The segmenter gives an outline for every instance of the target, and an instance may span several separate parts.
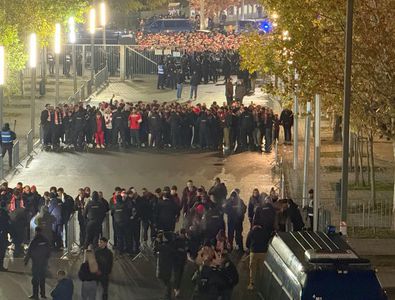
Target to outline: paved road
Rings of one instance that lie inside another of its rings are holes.
[[[53,153],[41,152],[23,169],[18,173],[8,178],[12,187],[20,180],[25,184],[35,184],[41,192],[49,189],[51,185],[63,186],[68,193],[75,195],[79,187],[90,186],[94,189],[102,190],[107,197],[112,193],[114,187],[118,185],[126,187],[135,186],[139,191],[144,187],[151,189],[175,184],[181,189],[188,179],[193,179],[197,185],[203,184],[208,189],[211,185],[213,180],[217,175],[223,179],[230,190],[236,187],[240,188],[242,197],[247,201],[253,188],[257,187],[263,191],[268,191],[272,185],[273,177],[271,169],[272,155],[263,155],[255,153],[244,153],[225,158],[215,153],[152,152],[148,151],[104,152],[95,150],[90,153]],[[128,259],[118,259],[116,263],[111,282],[111,299],[117,300],[130,299],[158,299],[162,291],[160,283],[155,279],[155,266],[152,261],[147,263],[143,260],[133,263]],[[20,260],[9,261],[9,268],[14,272],[5,274],[0,273],[0,299],[23,299],[30,294],[30,271],[23,267]],[[78,295],[80,288],[79,281],[76,276],[81,258],[68,261],[53,260],[52,264],[51,273],[55,274],[57,268],[62,264],[75,279],[76,289],[76,299],[80,299]],[[256,295],[252,293],[247,294],[246,285],[247,264],[241,261],[238,266],[242,279],[235,292],[234,299],[243,299],[248,295],[247,299],[255,299]],[[184,299],[188,299],[192,289],[190,279],[194,268],[193,265],[188,265],[183,284]],[[56,283],[51,278],[48,282],[48,290]],[[241,257],[235,257],[235,262],[239,261]],[[245,233],[248,227],[247,222],[245,226]]]

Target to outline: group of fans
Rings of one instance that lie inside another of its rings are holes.
[[[291,228],[295,231],[302,230],[304,223],[297,205],[290,199],[280,200],[273,187],[269,194],[260,193],[258,189],[254,189],[247,206],[241,198],[239,189],[235,189],[229,193],[225,184],[217,177],[212,187],[207,190],[202,186],[196,187],[190,179],[179,194],[176,186],[159,188],[152,192],[143,188],[141,194],[133,187],[127,189],[116,187],[111,197],[107,202],[102,192],[93,191],[88,187],[79,189],[78,195],[74,198],[64,192],[63,188],[52,187],[41,196],[34,186],[24,186],[20,182],[13,190],[4,182],[0,187],[0,271],[7,271],[3,265],[6,250],[9,244],[8,235],[10,234],[15,256],[20,256],[24,254],[23,244],[30,241],[30,227],[36,227],[36,235],[30,245],[25,258],[26,263],[32,258],[33,286],[33,299],[37,299],[39,288],[45,297],[45,270],[48,264],[49,253],[51,249],[63,249],[63,243],[70,243],[66,228],[73,214],[77,215],[80,230],[79,243],[82,249],[86,250],[86,259],[79,272],[79,277],[83,281],[82,294],[96,293],[96,285],[91,283],[100,282],[103,286],[103,299],[107,299],[108,283],[112,265],[112,253],[107,248],[107,240],[102,234],[102,225],[108,212],[111,216],[114,238],[113,248],[117,254],[128,254],[134,257],[142,248],[140,243],[153,248],[157,254],[157,277],[166,285],[165,299],[171,299],[173,292],[176,297],[180,295],[180,286],[185,264],[188,259],[197,263],[197,269],[193,279],[196,284],[195,299],[230,299],[233,287],[238,284],[238,272],[230,257],[235,243],[236,249],[240,254],[244,254],[243,229],[244,218],[247,213],[251,228],[246,240],[246,245],[250,254],[250,280],[248,288],[253,290],[257,270],[266,251],[271,237],[275,231],[284,231]],[[96,256],[91,254],[95,249],[100,253]],[[174,282],[170,281],[174,274]]]
[[[161,104],[156,101],[147,104],[142,102],[132,103],[111,99],[109,103],[105,102],[100,103],[98,107],[87,105],[65,105],[54,108],[48,104],[41,114],[41,124],[43,132],[43,143],[46,148],[60,149],[60,143],[67,148],[72,147],[80,151],[86,146],[99,148],[112,147],[151,147],[159,149],[164,147],[168,148],[224,150],[228,153],[249,150],[261,151],[264,137],[264,152],[270,152],[274,140],[279,138],[280,124],[284,129],[286,143],[291,142],[291,127],[293,123],[292,111],[284,109],[279,117],[270,108],[252,104],[247,106],[233,100],[229,105],[225,103],[221,105],[214,102],[209,108],[204,104],[181,103],[175,102]]]
[[[190,32],[186,32],[145,34],[141,32],[136,32],[136,38],[137,44],[141,50],[160,48],[161,49],[170,49],[177,48],[182,49],[187,53],[201,52],[208,51],[215,53],[218,53],[225,50],[238,50],[241,40],[241,36],[234,33],[209,32],[195,31]]]

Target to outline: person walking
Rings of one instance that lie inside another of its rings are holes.
[[[233,190],[229,198],[224,205],[224,212],[227,214],[228,218],[227,226],[228,230],[228,236],[231,249],[233,248],[233,240],[235,236],[236,243],[240,252],[243,252],[243,236],[242,238],[244,216],[247,208],[243,201],[239,196],[238,190]]]
[[[12,168],[12,156],[13,142],[16,138],[16,136],[15,132],[11,131],[9,124],[10,123],[5,123],[2,129],[1,134],[1,141],[2,155],[3,159],[7,151],[8,153],[9,167]]]
[[[265,257],[268,247],[268,245],[273,233],[269,228],[265,228],[258,224],[254,222],[252,228],[248,234],[246,242],[246,246],[249,250],[250,254],[249,257],[250,258],[249,265],[249,281],[248,290],[253,290],[255,286],[255,281],[257,273],[261,272],[264,264]]]
[[[200,78],[198,72],[194,71],[191,78],[190,83],[191,88],[190,89],[190,100],[194,99],[195,101],[197,97],[197,94],[198,86],[200,82]]]
[[[50,255],[50,246],[49,242],[42,233],[41,227],[36,227],[35,232],[36,234],[29,246],[24,260],[25,267],[31,258],[32,262],[32,284],[33,294],[28,298],[30,299],[39,300],[38,294],[40,289],[41,298],[46,298],[45,288],[45,284],[46,274],[48,266],[48,262]]]
[[[66,277],[66,272],[63,270],[59,270],[57,273],[57,277],[58,281],[56,286],[51,292],[51,297],[55,300],[71,300],[73,299],[73,295],[74,287],[72,279]]]
[[[112,270],[113,264],[113,255],[112,251],[107,248],[108,242],[107,238],[103,237],[99,239],[99,246],[97,250],[96,248],[95,255],[98,266],[100,272],[99,281],[102,286],[103,291],[102,294],[102,299],[107,300],[108,298],[109,277]]]
[[[97,286],[98,274],[99,270],[97,261],[94,254],[92,250],[92,245],[89,245],[87,250],[85,250],[84,261],[81,265],[78,275],[82,282],[81,289],[81,296],[82,300],[96,300]]]

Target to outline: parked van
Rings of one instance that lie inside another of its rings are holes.
[[[258,291],[265,300],[351,300],[386,300],[387,297],[368,259],[360,258],[339,234],[332,234],[305,232],[290,232],[288,233],[278,233],[272,240],[269,246],[263,269],[263,277],[258,286]]]
[[[159,19],[154,21],[153,21],[145,26],[144,25],[143,31],[146,33],[150,33],[171,32],[188,32],[193,30],[193,27],[191,22],[187,19]]]

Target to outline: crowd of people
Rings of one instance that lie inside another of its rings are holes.
[[[222,51],[228,51],[230,50],[237,51],[241,42],[241,35],[233,33],[225,33],[214,31],[207,32],[203,31],[193,31],[191,32],[161,33],[152,33],[146,34],[142,32],[137,32],[136,37],[137,45],[143,50],[159,48],[162,49],[181,49],[188,53],[209,51],[213,53],[218,53]]]
[[[247,206],[241,198],[240,190],[236,188],[229,193],[225,183],[216,177],[212,187],[195,186],[191,179],[179,193],[177,186],[158,188],[152,192],[144,188],[140,194],[135,187],[126,188],[116,187],[110,198],[106,200],[102,192],[93,191],[88,187],[79,189],[77,197],[73,198],[60,187],[52,187],[41,196],[35,187],[18,183],[13,190],[4,182],[0,187],[0,271],[8,271],[3,266],[6,250],[9,244],[8,235],[10,235],[15,257],[24,255],[23,244],[31,241],[30,228],[35,227],[36,234],[29,246],[25,258],[25,263],[32,259],[33,289],[32,299],[38,299],[38,293],[45,297],[45,272],[51,250],[63,249],[63,243],[70,244],[67,227],[74,213],[78,221],[80,232],[79,238],[75,240],[85,252],[84,262],[79,271],[79,277],[82,281],[82,299],[96,299],[91,297],[96,294],[98,281],[103,287],[103,299],[107,299],[109,278],[113,262],[112,252],[107,248],[107,238],[103,235],[102,226],[107,214],[111,215],[114,234],[113,250],[120,255],[127,254],[133,257],[144,247],[151,247],[157,254],[158,277],[165,286],[165,299],[172,299],[172,295],[179,296],[184,267],[188,260],[195,262],[197,267],[194,279],[196,286],[194,299],[230,299],[233,287],[238,284],[238,272],[229,255],[235,250],[243,255],[247,246],[250,254],[250,278],[248,289],[254,289],[255,280],[260,263],[267,249],[269,241],[275,231],[300,230],[304,229],[304,222],[297,205],[291,199],[279,199],[273,187],[269,193],[260,192],[257,188],[253,190]],[[243,238],[243,225],[246,214],[251,227],[245,244]],[[59,277],[63,284],[70,287],[70,282],[64,282],[64,271],[60,270]],[[170,281],[174,274],[174,282]]]
[[[274,141],[279,139],[280,126],[284,127],[285,139],[286,144],[291,142],[291,129],[293,122],[292,110],[284,109],[279,117],[270,108],[252,104],[248,106],[244,105],[237,101],[220,105],[215,102],[209,107],[204,104],[198,104],[194,105],[190,102],[183,104],[177,102],[165,103],[152,102],[147,104],[142,102],[133,103],[111,99],[110,102],[101,102],[98,107],[80,104],[74,105],[60,105],[55,108],[48,104],[41,114],[41,124],[43,132],[43,143],[46,149],[60,149],[61,143],[63,147],[81,150],[87,147],[105,148],[124,147],[147,147],[159,149],[164,148],[178,149],[223,150],[227,153],[238,152],[249,150],[261,151],[263,143],[265,152],[270,152]]]

